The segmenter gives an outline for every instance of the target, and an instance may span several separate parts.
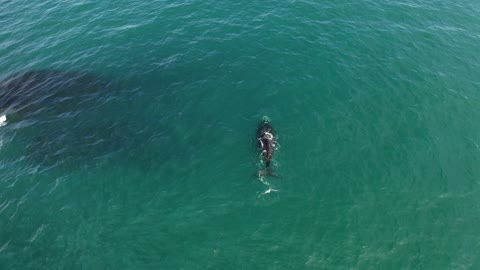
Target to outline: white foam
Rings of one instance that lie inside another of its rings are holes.
[[[279,192],[279,190],[272,188],[272,187],[269,182],[265,179],[265,177],[259,174],[259,178],[258,179],[268,188],[262,193],[258,195],[261,196],[269,194],[275,192]]]
[[[6,115],[2,115],[1,117],[0,115],[0,127],[3,126],[5,126],[7,124],[6,120],[7,122],[7,118]]]
[[[264,185],[269,186],[270,186],[270,183],[267,181],[266,180],[262,175],[259,175],[259,179]]]
[[[266,190],[263,194],[268,194],[272,192],[278,192],[278,190],[270,188]]]

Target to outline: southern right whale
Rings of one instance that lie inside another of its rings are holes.
[[[15,119],[18,114],[26,115],[24,113],[44,111],[47,109],[52,109],[61,110],[59,105],[74,100],[78,101],[78,97],[87,94],[91,94],[103,89],[108,84],[90,74],[83,72],[68,72],[52,70],[35,70],[31,71],[21,72],[6,77],[0,80],[0,116],[6,115],[7,116],[12,115]]]
[[[48,165],[71,160],[73,164],[84,164],[78,160],[92,160],[130,146],[130,138],[125,138],[134,134],[128,124],[114,118],[108,117],[110,112],[122,109],[117,103],[118,85],[115,81],[102,78],[90,73],[79,71],[33,70],[0,77],[0,121],[1,131],[4,136],[11,136],[12,139],[7,146],[23,148],[22,155],[42,164]]]
[[[267,120],[262,120],[257,130],[257,140],[259,147],[261,151],[261,154],[265,162],[265,170],[260,174],[276,175],[271,169],[270,164],[275,150],[276,142],[276,135],[275,131],[271,125]]]

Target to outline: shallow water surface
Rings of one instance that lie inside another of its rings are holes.
[[[257,2],[211,1],[145,1],[141,2],[35,1],[0,1],[0,115],[6,115],[6,125],[0,127],[0,269],[458,269],[479,269],[480,145],[480,57],[477,50],[480,39],[480,3],[468,0],[449,3],[438,1],[261,1]],[[279,144],[272,165],[280,177],[259,177],[258,172],[264,167],[256,147],[255,129],[263,117],[268,117],[277,132]]]

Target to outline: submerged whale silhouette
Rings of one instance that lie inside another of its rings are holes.
[[[81,95],[90,94],[97,92],[105,87],[106,83],[92,75],[82,72],[67,72],[51,70],[37,70],[17,73],[0,80],[0,115],[14,115],[42,110],[48,105],[53,106],[64,103]]]
[[[25,148],[23,155],[42,164],[49,165],[70,160],[74,163],[82,164],[78,160],[91,160],[115,151],[128,145],[128,140],[123,138],[123,134],[131,134],[123,123],[109,121],[102,117],[115,103],[111,101],[106,105],[108,100],[113,98],[115,93],[111,91],[117,85],[108,80],[100,79],[96,76],[85,72],[67,72],[51,70],[39,70],[17,73],[0,79],[0,126],[8,123],[8,127],[2,128],[2,132],[14,132],[18,135],[9,143],[21,145]],[[10,124],[14,124],[9,128]]]

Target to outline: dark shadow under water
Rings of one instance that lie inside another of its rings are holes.
[[[67,164],[74,166],[108,156],[117,151],[127,149],[132,142],[133,131],[122,117],[112,117],[121,108],[119,83],[112,80],[104,79],[88,73],[41,70],[18,73],[0,80],[0,115],[6,115],[8,124],[2,128],[1,132],[13,137],[8,146],[24,149],[23,155],[36,163],[47,166],[62,164]]]
[[[81,104],[90,98],[94,97],[106,92],[110,83],[85,72],[66,72],[51,70],[39,70],[18,73],[7,77],[0,81],[0,112],[7,114],[14,119],[17,117],[21,119],[33,114],[34,115],[41,112],[50,111],[60,113],[69,106]]]
[[[178,122],[177,111],[179,104],[175,101],[182,97],[163,95],[154,99],[141,93],[144,89],[133,82],[126,82],[114,79],[102,78],[90,73],[41,70],[20,73],[9,76],[0,81],[0,115],[7,115],[7,125],[0,128],[0,137],[8,141],[0,153],[3,160],[24,160],[42,168],[58,167],[69,170],[87,166],[96,166],[105,162],[113,162],[115,166],[125,166],[134,167],[143,171],[156,170],[165,162],[176,159],[181,165],[189,160],[193,152],[202,146],[202,131],[193,129],[184,121]]]

